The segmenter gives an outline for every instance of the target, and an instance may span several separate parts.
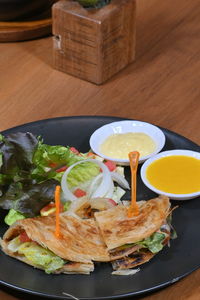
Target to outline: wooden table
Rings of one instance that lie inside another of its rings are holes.
[[[60,116],[85,115],[101,115],[120,116],[124,118],[131,118],[150,122],[169,129],[187,137],[200,145],[200,33],[200,0],[170,0],[166,1],[154,0],[139,0],[138,5],[137,28],[137,54],[136,61],[102,86],[97,86],[52,69],[52,60],[51,51],[52,41],[51,37],[32,41],[9,44],[0,44],[0,131],[17,125],[36,120]],[[200,299],[200,269],[180,281],[167,288],[138,299],[158,300],[169,299],[196,300]],[[26,295],[19,294],[6,288],[2,288],[0,299],[5,300],[28,299]]]

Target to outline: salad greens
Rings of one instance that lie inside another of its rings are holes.
[[[42,208],[50,202],[54,200],[54,194],[55,188],[58,183],[54,179],[50,179],[40,183],[28,183],[28,184],[20,182],[15,182],[10,184],[7,190],[0,199],[0,206],[5,209],[13,209],[27,217],[32,217],[37,216]]]
[[[11,225],[16,221],[22,219],[26,218],[25,217],[24,215],[13,209],[10,209],[8,213],[5,218],[5,223],[10,226]]]
[[[121,247],[121,249],[124,249],[130,247],[134,245],[141,245],[143,249],[144,248],[148,248],[152,253],[157,253],[163,249],[164,245],[164,243],[163,243],[166,237],[166,233],[163,231],[162,230],[162,225],[161,228],[159,232],[156,232],[151,235],[151,236],[133,244],[126,244]],[[177,238],[177,234],[171,223],[172,223],[172,214],[169,214],[168,218],[167,216],[167,224],[169,228],[170,234],[170,239],[175,239]]]
[[[6,136],[0,135],[0,207],[8,210],[12,209],[6,219],[8,225],[19,218],[19,214],[25,217],[32,217],[37,216],[42,208],[49,203],[54,200],[54,194],[55,186],[60,183],[63,174],[67,167],[77,162],[86,158],[86,156],[75,153],[69,147],[59,146],[53,146],[44,144],[41,138],[34,135],[28,132],[24,133],[18,132]],[[91,177],[96,176],[100,170],[95,164],[89,163],[83,165],[77,166],[70,175],[68,179],[69,185],[73,186],[80,182],[91,179]]]
[[[152,253],[157,253],[162,250],[163,246],[164,248],[163,242],[165,239],[165,235],[164,233],[156,232],[149,237],[141,241],[136,243],[136,244],[140,245],[144,248],[148,248]]]
[[[26,258],[28,260],[34,264],[44,269],[47,274],[51,273],[56,270],[61,268],[66,262],[62,259],[49,250],[44,248],[37,244],[33,242],[29,242],[21,243],[19,237],[19,236],[15,238],[9,243],[9,248],[15,252],[17,251],[20,255],[24,255]]]
[[[100,171],[100,169],[96,164],[88,162],[85,162],[74,167],[70,172],[68,176],[68,183],[69,187],[73,187],[84,183],[88,181],[92,178],[98,175]]]
[[[165,233],[157,232],[155,232],[149,237],[135,243],[127,244],[124,245],[119,248],[122,250],[131,247],[135,245],[140,245],[142,249],[143,248],[147,248],[153,253],[157,253],[162,250],[162,249],[164,246],[163,241],[164,241],[166,236]]]

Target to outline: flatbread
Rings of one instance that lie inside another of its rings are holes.
[[[67,262],[63,267],[59,269],[52,272],[51,273],[55,274],[59,274],[63,273],[68,274],[90,274],[90,272],[94,271],[94,266],[93,262],[88,263],[72,262]],[[11,251],[8,246],[8,242],[3,241],[5,240],[0,240],[0,243],[5,254],[6,254],[27,264],[39,269],[43,270],[43,268],[39,265],[34,264],[33,262],[27,259],[24,255],[20,255],[16,252],[15,251]]]
[[[135,245],[133,244],[132,246],[122,249],[119,248],[121,247],[116,248],[113,250],[109,251],[111,261],[119,259],[123,257],[125,257],[135,252],[139,251],[142,246],[140,245]]]
[[[66,264],[62,267],[62,268],[54,272],[56,274],[64,273],[65,274],[89,274],[94,271],[94,263],[82,263],[74,262],[70,262]]]
[[[94,213],[98,211],[102,211],[110,209],[113,205],[109,198],[89,198],[85,196],[86,197],[82,197],[71,203],[70,208],[63,214],[70,215],[76,215],[82,219],[94,218]]]
[[[30,239],[36,242],[41,246],[48,249],[58,256],[68,261],[63,267],[55,271],[56,274],[62,273],[71,274],[88,274],[94,270],[94,266],[93,261],[104,262],[111,262],[113,266],[114,270],[122,270],[132,268],[149,261],[155,254],[151,253],[148,249],[141,249],[141,245],[133,245],[135,243],[144,239],[150,236],[159,229],[166,221],[166,219],[170,212],[170,206],[169,197],[161,196],[154,199],[138,202],[140,214],[128,219],[127,212],[128,207],[121,205],[116,206],[110,209],[94,213],[95,219],[82,219],[72,211],[68,213],[60,214],[60,228],[61,238],[56,238],[55,233],[55,216],[39,217],[19,220],[8,229],[0,242],[3,251],[7,254],[26,263],[38,268],[42,269],[42,267],[35,265],[24,256],[17,253],[17,251],[11,251],[8,243],[22,232],[25,231]],[[121,247],[128,244],[133,244],[126,247]],[[167,237],[165,243],[165,245],[169,238]]]
[[[103,239],[109,250],[116,248],[123,245],[137,242],[146,238],[158,230],[165,221],[169,213],[170,207],[170,203],[169,198],[164,196],[160,196],[160,197],[149,200],[145,202],[143,200],[140,204],[138,201],[140,211],[139,215],[131,218],[127,217],[127,207],[119,205],[106,211],[100,212],[96,212],[94,215],[101,232]]]
[[[110,259],[107,249],[102,239],[98,228],[94,220],[92,219],[83,220],[77,217],[64,215],[60,215],[60,228],[61,238],[56,238],[55,233],[55,216],[30,218],[21,220],[18,221],[7,230],[3,237],[3,251],[5,251],[7,243],[12,239],[18,235],[24,230],[25,230],[29,238],[43,247],[48,249],[61,258],[74,262],[90,263],[93,261],[109,261]]]
[[[147,262],[152,258],[153,258],[155,254],[151,253],[150,251],[145,249],[146,250],[140,250],[139,252],[135,252],[128,256],[126,256],[120,259],[116,260],[112,262],[112,266],[114,270],[122,270],[127,269],[134,268],[139,265],[143,264]]]

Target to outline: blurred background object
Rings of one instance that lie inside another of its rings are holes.
[[[53,64],[55,69],[88,81],[97,84],[102,84],[118,72],[134,61],[135,57],[136,33],[136,0],[114,0],[110,1],[100,0],[94,2],[93,0],[79,0],[75,1],[71,0],[61,0],[53,5],[52,13],[54,42],[53,47]],[[107,4],[94,9],[92,8],[83,8],[85,2],[93,4]]]
[[[77,1],[84,7],[91,7],[100,8],[107,4],[109,4],[111,0],[75,0]]]
[[[12,42],[28,40],[37,38],[49,35],[52,31],[51,8],[53,4],[57,1],[55,0],[0,0],[0,42]]]
[[[40,14],[50,8],[52,4],[57,1],[51,0],[32,0],[34,1],[28,0],[0,0],[0,21],[16,21],[20,19],[20,18],[24,18],[33,17],[34,14]]]

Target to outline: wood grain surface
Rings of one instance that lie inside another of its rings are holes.
[[[166,1],[152,0],[138,0],[136,61],[100,87],[55,70],[52,67],[52,38],[47,38],[24,42],[8,44],[0,44],[0,131],[17,125],[46,118],[77,115],[106,115],[137,119],[153,123],[183,135],[200,145],[200,4],[199,0],[170,0]],[[200,300],[200,269],[185,278],[164,289],[154,293],[133,299],[152,300],[161,300],[165,299],[172,300]],[[20,294],[7,288],[2,287],[0,294],[0,300],[39,299]]]

